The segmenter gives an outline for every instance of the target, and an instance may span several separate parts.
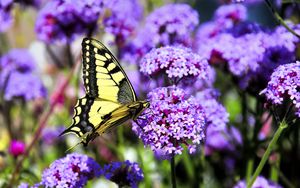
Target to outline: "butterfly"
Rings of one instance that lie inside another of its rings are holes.
[[[81,143],[85,146],[92,140],[106,132],[130,119],[137,120],[138,116],[147,108],[151,105],[148,101],[141,101],[137,100],[136,94],[128,78],[117,59],[114,56],[101,42],[91,38],[84,38],[82,42],[83,81],[85,86],[86,94],[83,98],[78,99],[77,103],[74,108],[74,114],[71,126],[61,133],[61,135],[69,133],[73,133],[82,139]]]

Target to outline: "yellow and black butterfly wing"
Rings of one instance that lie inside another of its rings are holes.
[[[83,73],[83,79],[87,95],[94,98],[99,98],[105,100],[117,102],[123,104],[127,104],[131,102],[136,101],[136,95],[133,88],[124,71],[117,60],[113,55],[103,44],[98,41],[94,39],[88,38],[84,38],[82,42]]]
[[[108,118],[113,111],[121,106],[121,104],[120,103],[116,103],[111,101],[101,100],[90,97],[88,95],[84,97],[79,99],[75,107],[74,108],[74,114],[72,124],[69,128],[65,130],[62,134],[64,134],[72,132],[76,134],[77,136],[82,138],[82,143],[86,145],[89,141],[98,135],[96,131],[99,125]]]
[[[127,120],[136,116],[137,113],[143,109],[141,101],[136,101],[136,95],[133,88],[124,71],[117,60],[107,48],[97,40],[89,38],[85,38],[82,42],[83,74],[83,79],[86,92],[86,96],[78,100],[78,102],[74,109],[73,124],[61,134],[64,134],[72,132],[82,139],[82,143],[86,145],[97,136],[109,130],[114,127],[123,123]],[[133,107],[132,104],[139,105]]]

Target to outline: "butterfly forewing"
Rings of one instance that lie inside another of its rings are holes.
[[[122,104],[126,104],[131,102],[136,101],[136,96],[132,86],[127,77],[124,71],[117,60],[109,50],[102,44],[98,41],[93,39],[85,38],[82,43],[83,70],[83,78],[85,87],[87,94],[91,97],[118,102]]]

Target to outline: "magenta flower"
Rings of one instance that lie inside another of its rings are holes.
[[[12,140],[9,147],[9,153],[15,157],[17,157],[25,153],[25,147],[26,147],[24,142],[16,140]]]

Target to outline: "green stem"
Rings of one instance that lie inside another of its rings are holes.
[[[246,182],[249,182],[251,177],[251,175],[253,172],[254,161],[252,157],[251,159],[249,159],[247,163],[246,178]]]
[[[183,158],[183,162],[189,178],[191,179],[189,180],[191,180],[195,179],[194,168],[193,164],[192,163],[192,159],[191,161],[190,157],[187,152],[182,155]]]
[[[175,167],[175,156],[173,156],[170,161],[171,169],[171,174],[172,188],[176,188],[176,182]]]
[[[265,164],[269,157],[272,150],[276,144],[283,130],[287,128],[288,126],[288,125],[284,119],[280,124],[279,127],[275,133],[274,136],[268,146],[267,149],[264,154],[259,164],[254,173],[254,174],[251,179],[249,183],[248,181],[247,188],[251,188],[251,187],[262,170]]]
[[[271,3],[270,0],[265,0],[265,2],[273,14],[274,16],[281,25],[282,23],[283,27],[284,27],[290,32],[297,37],[300,38],[300,35],[297,33],[291,28],[287,25],[283,19],[279,14],[274,8]]]

